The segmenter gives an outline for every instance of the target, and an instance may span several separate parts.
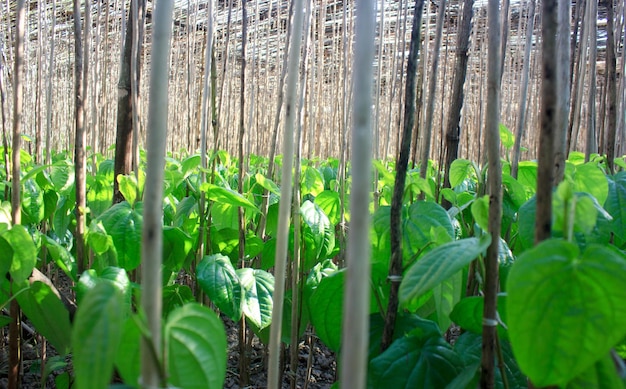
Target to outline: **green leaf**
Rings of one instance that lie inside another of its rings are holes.
[[[273,181],[259,173],[255,173],[255,179],[258,184],[262,187],[269,192],[274,194],[275,195],[280,196],[280,189]]]
[[[341,343],[341,332],[343,297],[345,271],[338,271],[329,276],[322,278],[314,292],[312,293],[309,304],[311,323],[315,327],[316,333],[325,345],[335,352],[339,351]]]
[[[435,302],[437,317],[437,323],[442,330],[447,330],[452,323],[449,316],[457,302],[461,299],[461,295],[463,291],[463,271],[458,271],[458,272],[442,282],[439,285],[435,286],[433,295]]]
[[[536,190],[537,178],[537,162],[531,161],[521,161],[518,166],[518,176],[517,178],[518,182],[528,189],[533,195]]]
[[[12,264],[13,256],[14,254],[13,249],[9,241],[0,233],[0,274],[6,274],[9,270]]]
[[[445,228],[450,238],[454,238],[454,229],[450,217],[444,208],[432,201],[420,201],[412,204],[408,209],[408,214],[403,221],[403,255],[407,261],[414,258],[417,254],[423,251],[432,241],[431,231],[440,227]]]
[[[137,199],[138,188],[136,176],[132,175],[118,175],[117,178],[118,186],[119,190],[122,194],[126,200],[132,207],[135,203]]]
[[[269,273],[262,270],[247,268],[235,270],[238,276],[244,293],[243,296],[242,310],[245,317],[253,323],[257,328],[262,329],[270,325],[273,305],[272,297],[274,289],[274,277]]]
[[[163,288],[162,296],[163,298],[163,307],[162,311],[164,316],[166,316],[171,312],[187,303],[191,302],[195,302],[195,298],[192,291],[190,287],[186,285],[174,284],[173,285],[169,285]]]
[[[88,176],[88,187],[89,189],[86,194],[87,196],[87,204],[91,211],[93,217],[98,217],[111,206],[113,195],[113,191],[112,184],[104,177],[99,175],[94,177]]]
[[[607,246],[589,245],[582,255],[575,244],[558,240],[547,240],[522,254],[515,263],[510,271],[507,284],[508,298],[507,302],[509,333],[513,348],[521,368],[537,386],[563,385],[589,368],[626,334],[626,306],[622,303],[626,298],[626,260],[623,254]]]
[[[368,388],[420,388],[431,389],[444,388],[462,371],[463,365],[459,356],[445,340],[438,334],[422,334],[418,330],[393,342],[388,349],[370,361],[368,383]]]
[[[77,278],[77,269],[75,260],[67,248],[63,246],[53,239],[44,235],[42,241],[43,246],[45,246],[49,255],[60,269],[76,283]]]
[[[324,189],[324,182],[323,178],[321,174],[318,170],[313,167],[309,166],[302,166],[301,181],[301,192],[302,196],[309,194],[316,196],[320,194]]]
[[[626,242],[626,172],[621,172],[612,177],[608,177],[608,187],[609,189],[607,199],[604,205],[606,211],[610,213],[613,218],[611,225],[611,229],[612,231],[620,241],[622,245]]]
[[[482,335],[470,332],[465,332],[455,341],[454,348],[461,358],[465,367],[462,373],[453,381],[448,385],[447,389],[468,388],[478,388],[479,372],[482,354]],[[528,388],[527,377],[520,371],[511,348],[510,343],[506,340],[501,340],[500,345],[503,365],[495,356],[495,364],[503,369],[495,368],[495,386],[497,389],[516,388]],[[504,370],[507,380],[508,386],[503,385],[502,370]]]
[[[75,384],[77,389],[92,389],[107,388],[111,380],[115,356],[121,339],[124,317],[124,304],[123,299],[117,288],[107,281],[96,284],[85,296],[76,313],[72,333],[73,363],[75,375]]]
[[[177,227],[163,226],[163,268],[176,272],[180,271],[185,264],[188,257],[193,248],[193,240],[191,236]]]
[[[108,283],[115,287],[122,297],[122,301],[124,302],[125,312],[129,313],[130,311],[132,299],[132,291],[130,281],[125,270],[117,267],[105,267],[99,274],[93,269],[89,269],[82,273],[76,286],[76,296],[80,306],[83,300],[88,293],[101,283]]]
[[[36,281],[25,291],[17,295],[17,300],[21,308],[28,318],[33,324],[39,333],[43,335],[54,347],[59,354],[64,355],[68,353],[70,349],[70,339],[71,329],[69,313],[59,298],[52,290],[50,286],[40,281]]]
[[[481,336],[483,329],[482,321],[483,319],[484,297],[480,296],[470,296],[462,299],[455,305],[450,315],[451,320],[465,330],[470,331]],[[506,294],[499,294],[497,301],[497,310],[500,318],[504,319],[506,316]],[[503,326],[498,325],[497,329],[500,339],[508,339],[508,332]]]
[[[464,159],[456,159],[451,163],[449,175],[450,185],[453,188],[459,185],[466,179],[471,177],[475,173],[473,165],[471,161]]]
[[[318,205],[308,200],[303,202],[300,209],[301,219],[304,226],[302,234],[303,245],[307,248],[303,251],[304,263],[304,269],[308,270],[318,262],[329,257],[335,247],[335,231],[327,216]]]
[[[137,388],[140,387],[139,380],[141,373],[141,369],[140,365],[141,359],[140,351],[141,335],[141,331],[137,323],[138,318],[134,317],[125,321],[123,328],[119,347],[115,356],[115,366],[125,383]]]
[[[608,181],[606,176],[596,162],[590,162],[585,164],[576,166],[574,177],[574,181],[576,185],[576,192],[585,192],[591,194],[600,204],[604,204],[608,195]]]
[[[341,214],[341,203],[339,193],[329,190],[325,190],[317,195],[314,201],[328,217],[329,221],[334,225],[336,225],[340,222]]]
[[[50,178],[53,184],[54,188],[58,193],[67,195],[70,191],[74,184],[75,176],[72,162],[65,159],[54,163],[50,168]]]
[[[626,387],[617,372],[614,361],[610,354],[608,354],[601,358],[592,366],[567,384],[567,389],[605,388],[622,389]]]
[[[475,221],[480,227],[484,231],[488,231],[489,219],[489,196],[485,195],[476,199],[471,206],[471,212],[473,217]]]
[[[510,150],[513,146],[515,142],[515,137],[514,135],[503,123],[499,124],[499,132],[502,145],[504,146],[506,150]]]
[[[451,242],[438,247],[427,253],[419,260],[406,272],[400,285],[399,293],[399,297],[401,304],[418,297],[449,278],[467,265],[479,255],[485,251],[491,242],[490,235],[484,235],[481,239],[475,238],[469,238]]]
[[[226,372],[227,350],[226,336],[222,322],[212,310],[192,302],[170,313],[165,326],[165,347],[167,358],[167,364],[169,376],[169,383],[176,387],[183,388],[222,388]]]
[[[139,266],[141,258],[141,233],[143,221],[142,215],[137,210],[132,208],[128,202],[122,202],[114,205],[102,214],[99,218],[108,234],[112,237],[113,243],[116,249],[118,262],[120,266],[129,271],[133,270]]]
[[[234,321],[240,320],[242,313],[242,297],[244,291],[237,274],[228,257],[220,254],[205,256],[196,267],[197,274],[196,277],[201,288],[207,294],[211,300],[217,307]]]
[[[21,202],[23,222],[25,224],[35,224],[39,223],[43,220],[45,215],[44,192],[39,186],[34,179],[30,179],[23,182],[22,204]]]
[[[260,210],[254,204],[237,192],[233,190],[221,187],[208,183],[202,184],[202,189],[206,192],[209,199],[217,203],[227,204],[232,206],[241,207],[257,212]]]
[[[23,225],[14,225],[11,229],[4,232],[2,236],[11,246],[13,251],[12,262],[11,260],[10,271],[13,281],[17,283],[21,283],[29,278],[36,263],[37,259],[37,250],[30,234]]]

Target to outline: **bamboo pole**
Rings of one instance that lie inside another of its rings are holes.
[[[154,6],[152,26],[152,53],[148,117],[146,187],[144,198],[142,237],[142,292],[141,305],[146,315],[150,338],[143,338],[141,345],[141,381],[143,386],[150,388],[161,387],[166,383],[162,366],[161,336],[162,296],[162,220],[163,210],[162,206],[166,140],[168,121],[168,82],[173,3],[168,0],[158,0]]]
[[[491,236],[491,242],[484,261],[485,270],[484,293],[484,303],[482,327],[482,349],[480,385],[482,389],[495,388],[495,359],[497,336],[497,297],[499,284],[498,265],[502,209],[502,175],[500,159],[500,137],[499,133],[500,111],[500,94],[502,70],[502,56],[498,54],[503,48],[498,32],[500,28],[499,9],[500,0],[488,0],[488,21],[489,25],[488,42],[487,100],[485,120],[485,132],[487,140],[488,169],[489,173],[487,180],[489,199],[489,224],[488,229]]]
[[[352,185],[350,199],[351,228],[348,241],[346,282],[343,304],[341,370],[341,387],[360,389],[366,387],[367,375],[367,357],[369,330],[370,260],[370,243],[369,239],[370,227],[369,199],[372,156],[372,114],[372,86],[375,33],[375,20],[376,0],[357,2],[356,15],[353,84],[354,92],[352,134]]]
[[[281,198],[279,206],[279,215],[276,248],[275,273],[275,284],[273,298],[272,325],[270,330],[268,376],[268,389],[280,389],[279,372],[280,343],[282,327],[285,270],[286,266],[289,225],[289,215],[291,206],[292,190],[292,168],[294,152],[294,142],[293,133],[296,110],[296,98],[298,65],[300,58],[300,54],[302,35],[303,15],[301,11],[303,7],[303,0],[294,0],[294,8],[292,30],[292,37],[289,45],[288,60],[285,123],[285,129],[283,135],[283,159],[281,185]]]
[[[11,207],[12,225],[21,225],[21,199],[20,158],[23,112],[25,67],[24,58],[25,23],[26,13],[24,0],[18,0],[16,7],[16,18],[13,91],[13,121],[12,144]],[[21,330],[20,309],[16,299],[11,299],[10,308],[11,321],[9,325],[9,344],[8,389],[18,389],[21,364]],[[11,294],[13,294],[13,285],[11,281]]]

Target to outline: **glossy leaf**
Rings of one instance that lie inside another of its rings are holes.
[[[112,376],[115,357],[121,338],[124,319],[124,304],[123,299],[117,288],[107,282],[96,283],[93,289],[87,292],[76,313],[72,332],[73,364],[75,375],[75,384],[77,389],[103,389],[108,387]]]
[[[426,388],[430,389],[445,388],[462,370],[463,365],[459,356],[445,340],[440,335],[424,334],[418,329],[406,336],[394,341],[388,349],[378,356],[371,360],[369,367],[368,388]]]
[[[336,225],[340,222],[341,212],[341,203],[339,193],[334,191],[329,190],[325,190],[317,195],[315,198],[315,204],[317,204],[328,217],[331,224]]]
[[[23,225],[14,225],[11,229],[4,232],[2,236],[11,246],[13,253],[11,264],[9,269],[14,282],[21,283],[29,278],[36,263],[37,259],[37,250],[30,234]]]
[[[589,368],[626,334],[626,306],[622,303],[626,298],[626,259],[622,253],[609,247],[590,244],[582,254],[575,244],[558,240],[548,240],[523,253],[514,264],[509,274],[507,285],[508,297],[507,304],[510,339],[521,368],[537,386],[563,385]]]
[[[471,161],[464,159],[455,159],[450,166],[449,178],[450,182],[450,186],[453,188],[459,185],[466,179],[471,177],[475,173],[473,165]]]
[[[234,321],[238,321],[241,317],[242,313],[242,299],[244,291],[238,276],[228,257],[219,254],[209,256],[205,256],[198,264],[196,270],[196,275],[198,283],[202,289],[216,306],[229,317]]]
[[[56,351],[62,355],[68,354],[70,347],[70,340],[71,328],[69,312],[63,304],[60,299],[53,291],[50,286],[40,281],[36,281],[28,288],[23,293],[17,294],[16,298],[22,310],[40,334],[42,334],[54,347]]]
[[[243,207],[253,211],[258,212],[258,208],[252,203],[244,197],[239,193],[233,190],[221,187],[208,183],[204,183],[201,188],[206,192],[209,199],[217,203],[221,203],[239,207]]]
[[[181,388],[222,388],[226,372],[227,350],[226,336],[222,322],[212,310],[195,303],[189,303],[169,314],[165,328],[165,347],[167,358],[167,369],[169,376],[169,381],[173,386]]]
[[[139,380],[141,373],[141,368],[140,364],[141,360],[140,350],[141,336],[141,331],[137,323],[138,318],[131,318],[124,323],[119,347],[115,355],[115,367],[126,384],[136,388],[140,387]]]
[[[243,295],[242,310],[245,317],[253,323],[257,328],[262,329],[270,325],[273,305],[272,297],[274,289],[274,277],[268,272],[261,270],[249,268],[244,268],[236,270],[243,290]]]
[[[142,215],[135,209],[131,208],[130,204],[126,202],[122,202],[114,205],[101,215],[99,219],[109,235],[111,236],[117,253],[118,265],[129,271],[133,270],[138,267],[141,259],[141,233],[143,221]]]
[[[75,282],[77,279],[77,270],[75,258],[71,254],[67,248],[61,245],[53,239],[47,236],[42,236],[42,243],[46,248],[49,255],[60,269]]]
[[[322,278],[314,292],[312,293],[309,304],[310,315],[312,324],[315,327],[316,333],[325,345],[335,352],[339,351],[341,343],[342,313],[344,283],[345,271],[338,271],[329,276]]]
[[[305,269],[309,269],[318,262],[329,257],[335,247],[335,233],[334,228],[326,215],[319,206],[312,202],[307,200],[302,205],[300,209],[301,219],[304,226],[302,236],[303,244],[306,248],[303,252],[303,256],[305,260],[304,265]]]
[[[466,266],[473,260],[486,250],[491,241],[490,235],[485,235],[481,239],[475,238],[469,238],[451,242],[438,247],[430,251],[419,260],[406,272],[400,285],[399,296],[401,304],[418,297],[452,276]]]
[[[44,191],[39,186],[34,179],[30,179],[23,182],[22,204],[21,202],[22,210],[23,224],[35,224],[39,223],[43,220],[45,213],[44,196],[43,198]]]

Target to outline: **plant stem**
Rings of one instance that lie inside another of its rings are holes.
[[[402,218],[403,196],[406,178],[412,131],[415,119],[415,104],[417,59],[419,50],[421,22],[424,0],[417,0],[415,4],[413,23],[407,68],[407,77],[405,94],[404,119],[401,147],[396,166],[396,173],[390,213],[391,259],[388,279],[391,285],[386,317],[381,343],[381,351],[387,350],[392,341],[398,306],[398,292],[403,270],[402,245]]]

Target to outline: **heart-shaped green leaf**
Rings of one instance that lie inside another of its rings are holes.
[[[220,254],[205,256],[196,267],[198,284],[216,306],[234,321],[238,321],[241,317],[242,313],[242,303],[243,289],[238,276],[228,257]]]
[[[165,328],[165,344],[169,381],[174,387],[185,388],[222,388],[225,379],[227,355],[227,347],[226,336],[222,322],[212,310],[195,303],[190,303],[178,308],[169,315]]]
[[[514,264],[509,274],[507,285],[508,297],[507,302],[509,333],[515,354],[522,369],[537,386],[563,385],[589,368],[626,335],[626,288],[626,260],[623,254],[609,246],[589,245],[582,255],[575,244],[558,240],[548,240],[523,253]]]
[[[244,291],[242,309],[244,314],[257,328],[262,329],[271,324],[271,318],[273,305],[274,277],[268,272],[261,270],[249,268],[243,268],[236,271]]]

